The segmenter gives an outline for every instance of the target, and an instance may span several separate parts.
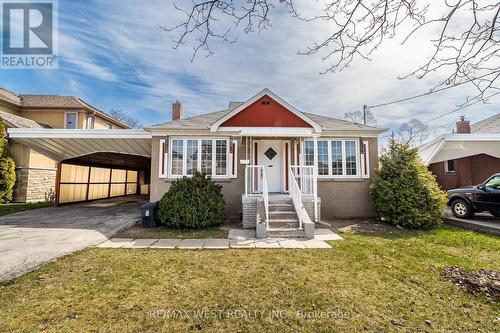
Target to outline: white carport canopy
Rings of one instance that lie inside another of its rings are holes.
[[[420,158],[428,165],[434,163],[466,157],[481,154],[486,154],[495,157],[500,158],[500,134],[448,134],[441,136],[419,148]]]
[[[80,129],[10,128],[8,131],[9,138],[17,142],[25,145],[59,162],[69,159],[95,153],[100,153],[105,152],[126,154],[150,157],[151,151],[151,133],[141,129],[94,129],[90,130]]]

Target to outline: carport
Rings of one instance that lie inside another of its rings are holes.
[[[92,200],[128,195],[143,194],[149,194],[151,141],[151,134],[145,130],[127,129],[105,129],[101,130],[26,128],[9,128],[8,133],[10,139],[25,145],[58,162],[56,181],[56,204]]]

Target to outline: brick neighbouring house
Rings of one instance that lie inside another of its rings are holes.
[[[436,177],[438,183],[442,189],[447,190],[460,187],[480,184],[493,174],[500,172],[500,113],[471,125],[463,116],[457,123],[456,133],[452,134],[443,135],[424,145],[419,148],[421,156],[424,162],[428,164],[428,168]]]

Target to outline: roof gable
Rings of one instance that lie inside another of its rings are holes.
[[[300,127],[311,128],[311,125],[278,103],[267,95],[265,95],[230,118],[220,125],[222,127]]]
[[[259,93],[227,114],[215,122],[211,126],[211,131],[217,131],[219,127],[274,127],[313,128],[316,132],[320,133],[322,129],[319,125],[307,116],[290,105],[268,89],[264,89]]]

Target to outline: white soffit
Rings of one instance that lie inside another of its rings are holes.
[[[117,153],[150,157],[151,151],[151,133],[144,130],[126,129],[95,129],[91,130],[73,129],[10,128],[8,131],[9,138],[16,142],[23,144],[57,161],[61,161],[90,154],[104,152]]]
[[[429,143],[420,147],[420,155],[423,161],[428,164],[466,157],[481,154],[486,154],[495,157],[500,158],[500,135],[496,134],[450,134],[441,136]]]

